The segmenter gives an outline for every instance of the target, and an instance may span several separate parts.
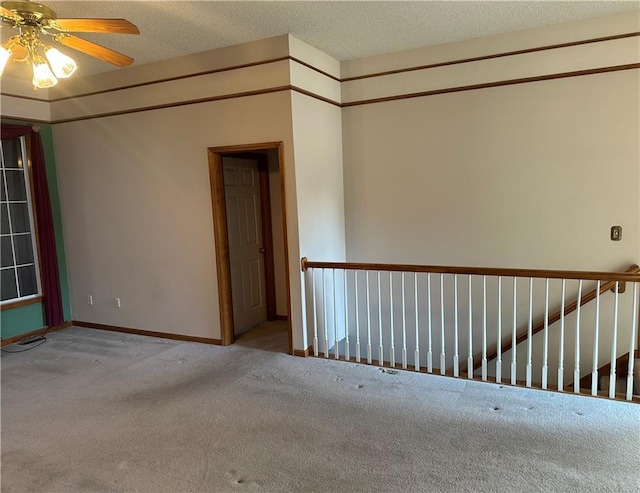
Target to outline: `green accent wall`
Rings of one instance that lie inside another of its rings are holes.
[[[47,177],[49,189],[56,242],[61,288],[64,317],[66,321],[70,321],[72,316],[69,292],[69,286],[64,245],[55,160],[52,128],[49,124],[39,124],[45,157]],[[42,302],[6,310],[0,311],[0,337],[4,339],[40,329],[45,326]],[[30,125],[29,122],[1,119],[6,123]]]

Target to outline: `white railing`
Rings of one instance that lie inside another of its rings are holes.
[[[312,342],[312,353],[317,356],[438,374],[503,383],[505,376],[512,385],[616,397],[617,367],[628,358],[624,398],[632,401],[634,393],[633,369],[638,347],[638,311],[640,283],[639,267],[633,266],[625,273],[506,269],[324,262],[301,260],[306,279],[307,325]]]

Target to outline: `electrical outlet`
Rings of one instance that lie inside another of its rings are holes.
[[[93,305],[93,299],[92,295],[87,295],[86,300],[88,305]]]
[[[611,228],[610,235],[610,239],[613,241],[621,241],[622,237],[622,227],[620,226],[612,226]]]
[[[115,303],[115,307],[117,308],[121,308],[121,301],[119,297],[117,297],[114,299]]]

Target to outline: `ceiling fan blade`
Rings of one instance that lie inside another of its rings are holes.
[[[3,7],[0,7],[0,16],[11,19],[15,21],[21,21],[23,20],[22,16],[19,15],[10,10]]]
[[[120,67],[125,67],[130,65],[133,63],[134,59],[110,49],[78,37],[66,34],[60,34],[53,37],[56,41],[64,45],[92,56]]]
[[[67,32],[84,32],[107,33],[134,34],[139,34],[139,29],[132,23],[124,19],[74,19],[76,18],[62,19],[52,19],[48,21],[48,26],[60,31]]]

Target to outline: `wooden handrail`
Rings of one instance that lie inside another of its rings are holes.
[[[329,262],[310,261],[304,256],[301,260],[301,267],[303,272],[310,268],[318,268],[352,270],[402,272],[472,275],[479,275],[513,277],[561,279],[612,281],[607,289],[611,289],[617,280],[622,283],[629,282],[640,282],[640,268],[634,265],[625,272],[572,271],[556,270],[497,268],[417,265],[403,264],[367,263],[339,262]],[[632,270],[633,266],[637,270]]]
[[[640,266],[633,264],[624,272],[570,271],[559,270],[517,269],[470,267],[436,266],[401,264],[334,262],[327,262],[309,261],[305,256],[301,261],[301,267],[303,272],[310,268],[317,268],[351,270],[400,272],[477,275],[554,279],[568,279],[606,281],[600,285],[599,295],[615,289],[618,282],[618,292],[624,292],[626,282],[640,282]],[[562,309],[550,314],[546,325],[544,318],[534,325],[531,332],[532,336],[544,330],[545,325],[550,326],[560,320],[562,315]],[[598,288],[594,288],[580,298],[580,307],[594,300],[598,294]],[[578,299],[564,307],[564,317],[577,310],[578,305]],[[516,340],[516,346],[528,338],[528,325],[518,333]],[[504,341],[501,350],[502,354],[513,348],[513,341],[509,339]],[[498,356],[496,343],[487,355],[487,361],[492,361]],[[475,355],[474,371],[482,366],[481,355]]]
[[[580,307],[594,300],[598,294],[598,288],[596,287],[581,297],[580,302]],[[599,294],[601,295],[610,290],[615,290],[616,281],[608,281],[600,286]],[[562,315],[562,310],[558,310],[549,316],[546,326],[550,326],[560,320]],[[528,324],[518,334],[516,338],[516,346],[528,339]],[[532,336],[542,331],[546,327],[544,318],[532,327]],[[578,306],[578,299],[565,307],[564,314],[565,317],[576,310]],[[512,339],[504,341],[501,351],[503,354],[513,348]],[[497,356],[497,343],[487,355],[487,362],[494,360]],[[633,264],[624,272],[631,274],[640,272],[640,266]],[[474,370],[478,369],[482,366],[481,355],[476,355],[474,358]],[[618,292],[622,292],[621,285]]]

